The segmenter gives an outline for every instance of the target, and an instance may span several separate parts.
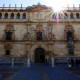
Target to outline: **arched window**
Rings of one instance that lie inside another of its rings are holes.
[[[14,19],[14,13],[11,13],[11,14],[10,18],[13,19]]]
[[[64,13],[64,18],[68,18],[68,14],[66,13]]]
[[[76,13],[76,18],[79,19],[80,17],[79,13]]]
[[[74,19],[74,16],[72,12],[70,15],[71,20],[72,19]]]
[[[0,13],[0,19],[2,19],[2,13]]]
[[[23,13],[22,18],[22,19],[26,19],[26,13]]]
[[[52,19],[56,19],[56,15],[54,13],[52,16]]]
[[[7,19],[8,19],[8,13],[5,13],[4,18]]]
[[[17,14],[16,18],[19,19],[20,19],[20,13],[17,13]]]

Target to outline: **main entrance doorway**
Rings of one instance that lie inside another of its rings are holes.
[[[42,48],[36,48],[35,51],[35,56],[34,54],[35,59],[35,63],[45,63],[45,50]]]

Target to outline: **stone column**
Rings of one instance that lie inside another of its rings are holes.
[[[27,67],[30,67],[31,63],[31,57],[29,53],[30,46],[26,44],[25,47],[26,52],[26,56],[27,60],[26,58],[26,63]],[[27,50],[26,51],[26,49],[27,49]]]
[[[29,53],[28,52],[27,61],[27,67],[30,67],[31,65],[31,57]]]
[[[11,60],[11,67],[13,70],[14,66],[14,59],[15,61],[14,56]]]
[[[54,66],[54,58],[55,57],[51,56],[51,61],[52,69]]]
[[[29,61],[31,61],[30,58],[31,57],[28,57],[27,62],[27,67],[30,67],[31,66],[31,62]]]

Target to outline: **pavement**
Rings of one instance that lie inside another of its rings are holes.
[[[33,64],[29,67],[25,66],[22,68],[17,72],[6,80],[80,80],[80,76],[79,75],[75,75],[72,71],[71,72],[67,65],[63,64],[59,64],[55,65],[52,69],[51,65],[47,64]],[[78,69],[80,69],[79,67]]]

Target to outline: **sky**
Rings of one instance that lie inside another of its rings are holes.
[[[40,3],[44,5],[46,5],[52,7],[55,12],[58,12],[69,6],[70,7],[74,6],[72,5],[74,4],[77,8],[79,6],[80,0],[0,0],[0,6],[1,8],[4,3],[6,8],[7,7],[8,7],[10,3],[12,5],[10,6],[15,6],[15,3],[19,8],[22,3],[23,7],[31,6],[31,5],[35,4]]]

